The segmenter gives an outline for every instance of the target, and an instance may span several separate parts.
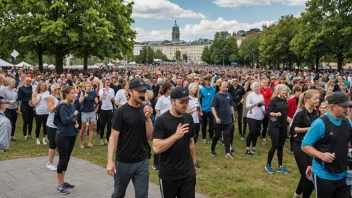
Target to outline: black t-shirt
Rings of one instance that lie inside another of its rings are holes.
[[[189,132],[185,134],[182,138],[178,140],[167,150],[160,154],[159,165],[159,177],[162,179],[173,179],[171,180],[180,179],[195,175],[195,170],[193,161],[189,145],[190,145],[190,138],[194,138],[194,125],[192,117],[190,114],[185,114],[180,118],[175,117],[171,115],[170,111],[167,111],[159,117],[156,120],[154,127],[153,135],[153,139],[166,139],[173,135],[176,131],[177,127],[180,123],[184,124],[189,122]]]
[[[292,123],[290,127],[290,131],[295,134],[294,136],[294,140],[298,142],[301,142],[303,139],[306,133],[295,133],[294,130],[295,127],[304,128],[310,127],[313,121],[320,117],[319,116],[318,112],[315,109],[310,113],[303,107],[296,112],[292,120]]]
[[[242,86],[238,85],[236,88],[232,85],[230,85],[228,89],[228,91],[231,95],[236,106],[237,105],[241,104],[240,102],[245,94],[246,94],[246,92]]]
[[[232,114],[231,107],[235,106],[231,95],[227,92],[223,94],[219,92],[214,96],[211,105],[212,108],[213,106],[216,110],[217,115],[221,121],[221,124],[230,124],[233,122],[233,118],[231,116]]]
[[[275,117],[280,128],[281,127],[287,127],[287,118],[288,104],[286,98],[283,98],[275,97],[271,99],[268,107],[266,110],[268,116],[271,117],[270,114],[272,112],[276,113],[280,112],[281,114],[281,116],[279,117]],[[269,123],[273,122],[272,121],[271,118]]]
[[[143,111],[144,107],[142,104],[139,108],[133,107],[126,103],[121,107],[117,109],[114,115],[113,120],[112,128],[117,131],[120,132],[116,154],[116,160],[120,162],[127,163],[133,163],[140,162],[144,160],[148,159],[150,151],[150,147],[147,140],[146,133],[146,119]]]

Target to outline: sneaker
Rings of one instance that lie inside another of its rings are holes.
[[[87,147],[92,148],[94,147],[93,144],[88,144]]]
[[[300,195],[298,195],[295,193],[294,192],[293,198],[300,198]]]
[[[274,173],[270,165],[268,163],[265,167],[265,169],[269,174],[273,174]]]
[[[104,146],[104,140],[101,139],[100,142],[100,146]]]
[[[50,169],[48,170],[56,171],[57,169],[58,168],[54,165],[49,163],[49,162],[46,164],[46,168]]]
[[[244,141],[245,139],[242,135],[240,139],[242,141]]]
[[[258,149],[253,149],[252,151],[252,155],[253,154],[259,155],[260,153],[256,150]]]
[[[17,140],[13,137],[11,137],[11,141],[12,141],[16,142]]]
[[[246,150],[246,155],[251,156],[252,156],[252,154],[247,148]]]
[[[277,171],[279,173],[281,173],[288,174],[288,170],[283,166],[282,166],[278,168]]]
[[[40,145],[40,140],[38,138],[36,141],[37,146],[38,145]]]
[[[108,144],[108,142],[106,138],[105,140],[105,144]]]
[[[83,149],[86,147],[82,144],[80,144],[80,148]]]
[[[228,158],[233,159],[234,158],[232,154],[231,153],[227,153],[225,156],[225,158]]]
[[[203,139],[203,144],[207,144],[207,140],[205,139]]]
[[[198,162],[197,162],[194,164],[196,168],[201,168]]]
[[[210,150],[210,155],[212,156],[216,156],[217,155],[215,151],[216,150]]]
[[[28,138],[29,140],[33,140],[33,137],[29,135]]]
[[[152,168],[154,170],[156,170],[156,167],[153,163]]]
[[[26,140],[28,139],[25,135],[24,140],[24,141],[28,141]]]
[[[62,186],[58,187],[57,188],[57,192],[62,195],[66,195],[70,193],[67,189],[66,190],[63,184]]]
[[[224,145],[224,140],[223,139],[219,139],[219,141],[218,141],[220,144]]]
[[[262,142],[262,146],[266,146],[267,144],[266,139],[263,139]]]
[[[44,137],[42,140],[43,145],[47,145],[46,140]]]
[[[69,184],[68,182],[64,182],[63,185],[63,187],[67,189],[70,188],[75,188],[75,185]]]

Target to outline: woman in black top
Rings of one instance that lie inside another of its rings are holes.
[[[320,97],[319,91],[310,89],[306,91],[300,95],[299,102],[297,108],[298,109],[293,118],[290,128],[291,132],[294,134],[293,138],[293,146],[294,156],[300,172],[301,176],[295,193],[293,197],[298,198],[303,192],[303,198],[309,198],[312,192],[314,187],[312,181],[308,180],[305,173],[308,166],[311,166],[312,161],[312,157],[309,156],[301,150],[301,143],[306,133],[309,129],[312,123],[315,119],[319,118],[319,113],[314,109],[319,105],[319,101]]]
[[[25,142],[28,139],[33,139],[31,135],[32,133],[32,127],[34,116],[34,111],[32,103],[32,92],[31,79],[26,77],[24,83],[23,81],[23,86],[19,88],[18,94],[18,98],[21,103],[20,107],[23,119],[23,132]],[[27,134],[27,128],[28,130],[28,137]]]
[[[283,84],[278,84],[275,88],[274,92],[266,112],[269,118],[269,134],[271,139],[272,145],[271,149],[269,150],[267,164],[265,168],[269,174],[273,174],[273,171],[271,167],[271,163],[275,152],[277,149],[278,163],[279,167],[276,172],[283,173],[287,174],[288,173],[287,169],[282,165],[283,151],[284,144],[286,140],[287,136],[287,122],[291,123],[291,119],[287,115],[288,108],[288,104],[286,98],[287,90],[287,86]]]

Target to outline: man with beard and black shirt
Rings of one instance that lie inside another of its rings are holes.
[[[111,198],[121,198],[125,197],[126,189],[131,180],[131,178],[135,189],[135,197],[148,197],[149,175],[149,167],[150,147],[147,140],[152,138],[153,127],[151,117],[153,111],[151,107],[142,105],[145,98],[146,89],[146,85],[144,81],[140,79],[133,79],[130,83],[128,93],[130,97],[129,101],[115,111],[112,129],[108,145],[108,158],[107,171],[109,175],[114,176],[114,191]],[[116,167],[113,159],[115,150],[116,152]]]
[[[191,115],[185,113],[189,103],[189,93],[184,87],[176,87],[170,94],[172,108],[160,116],[155,123],[153,135],[153,149],[155,153],[160,154],[159,167],[160,188],[162,196],[166,198],[185,197],[195,197],[196,173],[195,162],[196,164],[196,155],[194,139],[194,123]]]
[[[229,86],[228,91],[231,95],[233,99],[235,115],[237,115],[238,121],[238,127],[239,133],[241,137],[241,140],[244,140],[244,133],[242,130],[242,120],[243,106],[242,101],[243,103],[243,97],[246,93],[244,89],[240,84],[239,86],[239,82],[237,78],[235,78],[232,80],[232,84]]]

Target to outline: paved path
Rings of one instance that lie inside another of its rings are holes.
[[[64,179],[77,187],[70,190],[70,195],[60,195],[56,192],[57,180],[56,171],[51,171],[46,168],[47,157],[39,157],[37,158],[24,158],[12,160],[0,161],[0,198],[14,197],[19,198],[56,198],[54,197],[96,198],[111,197],[113,189],[113,178],[106,174],[106,170],[103,168],[87,161],[72,157],[70,161],[67,175]],[[157,198],[161,197],[159,187],[158,185],[151,183],[149,185],[149,198]],[[130,184],[127,190],[126,197],[130,198],[134,197],[134,189],[132,184]],[[197,195],[198,198],[205,197],[201,195]],[[57,162],[57,157],[55,159]]]

